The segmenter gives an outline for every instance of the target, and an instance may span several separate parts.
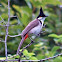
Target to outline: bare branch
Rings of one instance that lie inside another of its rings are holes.
[[[8,20],[6,30],[5,41],[5,49],[6,61],[7,59],[7,43],[8,31],[9,24],[10,18],[10,0],[8,0]]]
[[[13,60],[0,60],[1,61],[18,61],[20,59],[15,59]]]
[[[21,36],[21,34],[17,34],[19,35],[13,35],[15,36],[7,35],[10,37],[14,37]]]
[[[0,60],[1,61],[19,61],[19,59],[14,59],[12,60]],[[20,62],[23,61],[41,61],[39,60],[20,60]]]
[[[55,58],[62,55],[62,53],[59,54],[55,56],[43,59],[40,60],[41,62],[44,61]]]
[[[14,25],[10,25],[12,24],[6,25],[1,25],[0,23],[0,26],[6,27],[9,26],[16,26]],[[18,25],[18,24],[17,23],[17,25]]]
[[[20,60],[20,61],[38,61],[42,62],[47,60],[56,58],[57,57],[62,55],[62,53],[59,54],[55,56],[43,59],[39,60]],[[19,61],[19,60],[20,59],[16,59],[12,60],[13,59],[9,60],[0,60],[1,61]]]

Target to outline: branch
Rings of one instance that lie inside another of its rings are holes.
[[[61,53],[57,55],[55,55],[55,56],[43,59],[40,60],[41,62],[44,61],[51,59],[53,59],[57,57],[62,55],[62,53]]]
[[[9,24],[10,18],[10,0],[8,0],[8,20],[6,30],[5,41],[5,51],[6,61],[7,59],[7,43],[8,31]]]
[[[12,60],[13,59],[9,60],[0,60],[1,61],[18,61],[20,59],[16,59]]]
[[[14,25],[10,25],[12,24],[6,25],[8,24],[4,25],[1,25],[0,23],[0,26],[6,27],[9,26],[16,26]],[[10,36],[11,36],[11,35],[10,34]]]
[[[20,62],[25,61],[38,61],[42,62],[47,60],[56,58],[57,57],[62,55],[62,53],[59,54],[55,56],[43,59],[39,60],[20,60]],[[10,59],[12,60],[0,60],[1,61],[19,61],[19,59],[13,59],[15,60]]]
[[[21,36],[21,34],[17,34],[19,35],[13,35],[15,36],[9,35],[7,36],[11,37],[14,37]]]

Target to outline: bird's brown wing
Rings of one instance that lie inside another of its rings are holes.
[[[39,22],[38,19],[34,19],[36,20],[31,21],[22,32],[22,34],[21,32],[22,36],[24,36],[33,28],[37,26],[38,26]]]

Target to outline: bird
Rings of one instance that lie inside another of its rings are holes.
[[[42,8],[41,6],[39,13],[39,15],[35,18],[37,19],[35,19],[28,24],[22,32],[21,35],[22,38],[19,45],[17,50],[17,54],[19,54],[20,51],[19,51],[23,43],[31,34],[38,35],[40,33],[44,23],[45,18],[47,17],[43,12]]]

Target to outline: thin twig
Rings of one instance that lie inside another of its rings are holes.
[[[1,25],[0,23],[0,26],[6,27],[9,26],[16,26],[14,25],[10,25],[12,24],[6,25],[8,24],[4,25]],[[18,24],[17,23],[17,25],[18,25]],[[11,35],[10,34],[10,36],[11,36]]]
[[[12,60],[0,60],[1,61],[18,61],[18,59],[12,59],[14,60],[10,59]]]
[[[55,58],[62,55],[62,53],[59,54],[55,56],[43,59],[40,60],[41,62],[44,61]]]
[[[11,37],[14,37],[21,36],[21,34],[17,34],[19,35],[13,35],[15,36],[9,35],[7,36]]]
[[[7,35],[8,29],[9,28],[6,28],[6,32],[5,41],[5,50],[6,60],[7,58],[7,44],[6,41],[7,43],[7,39],[8,33]]]
[[[0,60],[1,61],[19,61],[19,59],[14,59],[12,60]],[[39,60],[20,60],[20,62],[23,61],[21,62],[26,61],[41,61]]]
[[[8,20],[6,30],[5,41],[5,51],[6,61],[7,59],[7,43],[8,31],[9,24],[10,18],[10,0],[8,0]]]
[[[19,54],[15,54],[17,55],[14,55],[10,57],[7,58],[10,59],[15,57]]]

